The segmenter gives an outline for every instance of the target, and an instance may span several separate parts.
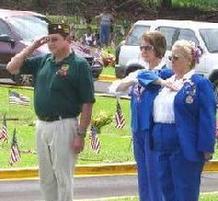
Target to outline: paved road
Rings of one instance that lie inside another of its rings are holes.
[[[0,78],[0,83],[3,84],[13,84],[14,86],[15,82],[14,81],[8,78]]]
[[[108,91],[108,87],[110,86],[111,82],[97,81],[94,82],[95,92],[100,93],[107,93]],[[13,85],[15,84],[14,81],[10,80],[12,79],[4,78],[0,78],[0,84],[9,84]]]
[[[75,178],[75,200],[80,199],[80,200],[87,199],[92,199],[121,196],[133,196],[137,195],[137,185],[136,176],[113,176],[101,177],[91,177]],[[14,181],[6,182],[0,181],[0,201],[38,201],[43,199],[40,194],[39,185],[39,181],[35,180],[31,181]],[[201,192],[207,192],[218,191],[218,173],[209,174],[203,174],[202,179],[202,183]]]
[[[119,176],[109,176],[107,177],[91,177],[75,178],[75,199],[91,199],[105,197],[117,196],[121,196],[136,195],[137,190],[136,183],[136,176],[122,176],[122,178]],[[0,182],[0,201],[35,201],[42,200],[39,189],[39,181],[11,181],[9,182]]]
[[[107,93],[108,91],[108,87],[110,86],[111,82],[106,82],[96,81],[94,82],[95,92],[102,93]]]

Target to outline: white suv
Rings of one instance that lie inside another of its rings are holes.
[[[167,50],[165,55],[166,59],[171,53],[171,48],[176,40],[184,39],[195,42],[198,46],[199,44],[203,50],[203,54],[200,59],[200,63],[196,67],[196,72],[208,77],[214,82],[218,84],[218,23],[212,23],[191,21],[179,20],[140,20],[135,23],[129,32],[126,38],[124,43],[119,47],[117,57],[117,64],[115,68],[116,77],[120,78],[124,77],[125,71],[128,66],[135,65],[139,62],[140,64],[140,52],[139,47],[141,38],[144,32],[157,30],[161,32],[165,35],[167,42]]]

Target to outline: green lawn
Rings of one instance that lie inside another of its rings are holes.
[[[102,72],[101,75],[108,75],[115,76],[115,67],[109,66],[108,67],[104,67]]]
[[[30,106],[26,106],[14,105],[8,103],[8,88],[0,87],[0,119],[4,113],[7,113],[7,118],[18,118],[18,121],[14,121],[8,120],[7,123],[9,134],[9,143],[4,143],[0,142],[0,168],[5,168],[10,167],[8,163],[10,151],[10,143],[14,127],[17,131],[18,143],[20,147],[21,153],[22,158],[20,162],[13,165],[16,167],[22,167],[37,166],[36,150],[35,143],[35,115],[33,110],[32,101]],[[91,150],[90,145],[89,137],[86,138],[86,144],[85,151],[80,155],[78,163],[80,164],[95,163],[107,163],[116,162],[133,161],[129,123],[122,129],[116,129],[114,126],[114,121],[110,124],[102,128],[101,133],[99,137],[101,141],[101,150],[99,154],[97,154]],[[114,98],[109,98],[97,97],[96,102],[94,108],[93,117],[97,117],[100,112],[104,112],[109,115],[114,115],[115,111],[116,102]],[[121,102],[125,115],[127,123],[129,120],[129,102],[126,100],[122,100]],[[27,96],[32,98],[32,90],[20,89],[12,89]],[[1,120],[0,123],[1,126]]]
[[[216,193],[207,193],[205,194],[200,194],[200,198],[199,201],[218,201],[218,194]],[[108,199],[108,201],[138,201],[138,197],[126,197],[124,198]]]
[[[18,118],[18,121],[10,120],[7,121],[9,133],[9,143],[4,143],[0,142],[0,168],[6,168],[10,167],[8,163],[9,159],[10,149],[10,143],[14,127],[17,129],[17,137],[21,152],[21,156],[22,158],[20,162],[15,164],[14,167],[26,167],[37,166],[36,150],[35,143],[35,120],[36,118],[33,109],[32,100],[30,106],[25,106],[15,105],[9,104],[8,99],[8,88],[4,87],[0,87],[0,119],[4,113],[7,113],[7,118]],[[84,151],[79,157],[78,164],[108,163],[117,162],[129,162],[134,160],[132,152],[131,137],[129,123],[130,110],[129,109],[129,100],[121,100],[121,105],[127,123],[123,129],[116,129],[114,126],[114,122],[102,128],[101,133],[99,137],[101,141],[101,150],[99,154],[97,154],[91,150],[90,145],[89,136],[86,137],[86,146]],[[112,98],[97,97],[93,112],[93,117],[96,118],[102,111],[108,115],[114,115],[115,112],[116,100]],[[32,99],[32,95],[33,91],[25,89],[12,89],[27,96]],[[216,151],[215,158],[218,159],[218,151]],[[0,125],[1,127],[1,120]]]

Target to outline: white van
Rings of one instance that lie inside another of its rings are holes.
[[[165,35],[167,42],[167,51],[165,55],[166,59],[171,53],[171,48],[175,41],[183,39],[195,42],[198,45],[203,49],[203,54],[200,59],[200,63],[196,67],[196,72],[208,77],[214,82],[218,82],[218,23],[213,23],[201,22],[182,20],[140,20],[135,23],[129,32],[126,38],[124,43],[119,47],[119,52],[117,60],[117,64],[115,67],[116,77],[120,78],[124,77],[126,68],[131,65],[135,65],[137,62],[141,63],[140,56],[140,51],[139,47],[141,38],[144,32],[157,30],[161,32]]]

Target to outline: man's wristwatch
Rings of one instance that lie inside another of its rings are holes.
[[[79,137],[84,138],[86,137],[86,130],[84,130],[78,129],[77,134]]]

